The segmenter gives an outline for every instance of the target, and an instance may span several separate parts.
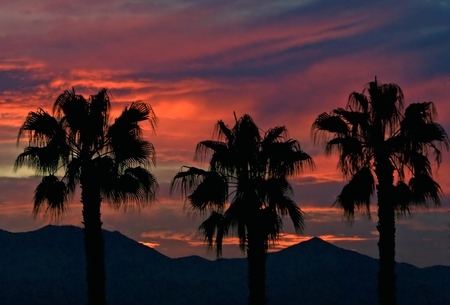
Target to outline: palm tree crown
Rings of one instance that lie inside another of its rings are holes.
[[[337,198],[335,204],[343,208],[345,214],[349,220],[353,220],[355,210],[362,209],[370,218],[370,199],[377,189],[379,222],[377,227],[380,234],[379,250],[380,254],[380,267],[379,282],[380,304],[395,304],[394,268],[395,264],[395,212],[407,213],[411,205],[426,206],[430,202],[437,204],[442,193],[439,185],[433,180],[431,164],[428,158],[432,151],[437,165],[441,162],[441,147],[448,149],[449,140],[445,131],[440,124],[436,123],[436,111],[432,102],[410,104],[404,111],[404,96],[399,86],[395,84],[381,84],[376,80],[369,83],[362,93],[353,92],[349,97],[346,109],[340,108],[334,109],[330,114],[326,113],[319,115],[313,124],[312,131],[315,143],[323,139],[327,155],[337,150],[339,154],[338,165],[349,181]],[[408,185],[403,181],[409,177]]]
[[[153,145],[144,139],[139,122],[149,121],[153,130],[157,122],[152,107],[139,101],[125,107],[121,115],[111,125],[109,121],[110,101],[107,91],[103,89],[97,95],[93,95],[87,100],[73,91],[66,91],[59,96],[54,104],[52,116],[40,108],[36,111],[29,113],[19,131],[18,143],[22,137],[28,138],[28,145],[15,161],[15,170],[25,165],[35,169],[37,174],[44,177],[35,190],[33,215],[43,212],[55,217],[61,216],[65,211],[70,193],[74,193],[77,183],[81,186],[81,200],[83,207],[82,211],[85,237],[85,247],[87,267],[88,304],[106,304],[105,292],[104,251],[100,206],[103,198],[114,208],[127,207],[134,203],[139,207],[156,199],[157,181],[149,169],[150,165],[155,163],[155,151]],[[56,176],[62,172],[62,179]]]
[[[215,247],[217,255],[221,255],[223,238],[229,234],[237,234],[241,250],[246,251],[249,259],[250,304],[262,303],[263,301],[252,301],[252,266],[251,253],[264,258],[270,241],[276,241],[282,230],[282,216],[289,216],[298,232],[302,232],[304,225],[303,214],[292,198],[292,188],[286,178],[298,175],[306,166],[313,167],[312,158],[300,149],[300,144],[295,140],[287,138],[287,130],[283,125],[270,129],[262,136],[260,131],[249,115],[245,115],[238,120],[233,128],[229,128],[221,120],[217,123],[215,131],[218,139],[199,142],[196,149],[196,159],[203,161],[210,155],[209,170],[205,170],[194,167],[185,167],[173,178],[171,190],[179,188],[193,211],[203,213],[210,212],[210,216],[200,225],[199,230],[204,234],[206,243],[211,247]],[[264,273],[258,276],[264,281]],[[264,290],[259,293],[264,295]],[[263,289],[260,285],[258,289]]]
[[[370,217],[370,198],[374,191],[378,178],[377,169],[381,171],[387,168],[389,176],[395,172],[397,178],[396,197],[394,201],[394,208],[399,212],[407,212],[411,204],[418,205],[426,205],[429,201],[439,204],[440,187],[432,178],[431,164],[428,158],[431,149],[438,166],[441,161],[441,147],[448,149],[449,141],[446,133],[442,126],[435,122],[436,112],[433,102],[416,103],[412,104],[403,112],[404,97],[400,87],[395,84],[381,84],[376,81],[368,84],[363,93],[352,92],[349,98],[347,109],[339,108],[333,110],[331,114],[321,113],[313,124],[312,129],[315,143],[322,139],[325,143],[325,153],[330,154],[337,150],[339,154],[338,166],[349,180],[335,203],[342,207],[348,218],[353,218],[355,209],[363,208]],[[411,178],[408,185],[404,183],[405,171],[410,173]]]
[[[52,213],[56,216],[64,212],[69,194],[73,193],[82,176],[83,169],[94,175],[90,180],[95,180],[103,197],[115,208],[122,207],[124,203],[135,203],[139,205],[155,200],[157,183],[155,177],[149,172],[149,166],[155,163],[155,151],[153,145],[142,138],[142,130],[138,123],[142,121],[149,121],[153,130],[156,125],[156,118],[151,107],[143,102],[134,102],[125,108],[121,115],[111,125],[109,121],[110,101],[105,88],[88,100],[72,91],[66,91],[60,95],[54,104],[52,116],[40,108],[35,112],[30,112],[19,131],[18,142],[23,137],[28,138],[28,145],[15,161],[15,170],[25,165],[35,169],[37,174],[45,176],[36,190],[34,200],[34,213],[45,212]],[[62,170],[62,180],[55,177]]]

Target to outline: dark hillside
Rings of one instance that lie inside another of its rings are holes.
[[[247,259],[223,259],[211,261],[195,256],[172,259],[117,232],[104,231],[106,252],[107,299],[109,305],[135,304],[188,305],[224,304],[247,305]],[[0,304],[8,305],[27,304],[39,305],[86,304],[85,266],[82,228],[70,226],[48,226],[36,231],[23,233],[12,233],[0,230]],[[318,238],[307,241],[268,255],[267,266],[267,289],[268,305],[313,304],[343,304],[348,305],[377,304],[376,277],[378,266],[377,260],[353,251],[341,249]],[[450,266],[437,266],[421,269],[408,264],[397,264],[399,305],[450,304],[450,290],[446,289],[450,280]]]

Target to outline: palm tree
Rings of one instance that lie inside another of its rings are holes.
[[[287,129],[283,126],[278,126],[267,131],[263,136],[249,115],[243,115],[231,130],[223,121],[218,121],[215,131],[218,140],[209,140],[198,143],[195,154],[196,158],[204,161],[210,154],[209,170],[192,167],[184,167],[172,180],[171,191],[179,189],[192,210],[203,214],[209,212],[210,216],[200,225],[199,231],[203,233],[210,248],[215,247],[217,256],[221,257],[223,237],[236,234],[239,240],[240,249],[247,254],[248,267],[249,304],[254,305],[265,304],[265,261],[269,242],[276,242],[282,230],[282,216],[289,216],[297,232],[301,233],[304,227],[303,213],[291,197],[293,193],[287,178],[300,174],[306,166],[313,167],[313,162],[310,156],[301,150],[300,145],[296,140],[287,139]]]
[[[61,94],[54,103],[52,116],[40,108],[35,113],[30,111],[18,133],[18,142],[24,137],[28,139],[28,145],[15,161],[15,170],[25,165],[36,170],[36,174],[44,176],[35,191],[33,212],[35,216],[42,212],[54,217],[60,217],[66,209],[69,195],[74,193],[77,183],[81,188],[81,198],[84,229],[84,243],[86,256],[88,296],[88,305],[106,305],[105,288],[104,246],[100,208],[103,198],[113,207],[117,209],[134,204],[141,206],[148,202],[154,201],[157,184],[155,177],[149,170],[150,166],[155,163],[155,150],[151,143],[143,139],[142,132],[139,122],[148,120],[154,130],[157,118],[149,105],[139,101],[125,107],[121,115],[111,124],[109,123],[110,99],[105,88],[96,95],[93,95],[87,100],[72,89]],[[62,173],[62,179],[56,176]]]
[[[428,157],[430,152],[434,152],[435,162],[439,165],[441,161],[441,147],[448,149],[449,140],[445,131],[436,121],[436,111],[432,102],[410,104],[403,113],[404,96],[400,87],[395,84],[381,84],[376,80],[368,84],[362,93],[354,92],[350,94],[346,109],[340,108],[334,109],[330,114],[324,113],[318,116],[312,126],[312,133],[316,144],[319,139],[324,140],[326,154],[331,154],[334,150],[339,153],[338,165],[349,181],[342,190],[335,203],[342,208],[349,221],[353,221],[355,210],[362,209],[370,218],[370,198],[377,190],[378,205],[379,259],[378,290],[380,304],[396,304],[395,289],[395,213],[408,213],[411,206],[425,206],[429,203],[440,204],[441,187],[433,180],[431,165]],[[406,178],[410,178],[408,185],[404,182]]]

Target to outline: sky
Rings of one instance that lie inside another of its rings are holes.
[[[57,95],[71,88],[87,97],[106,87],[112,96],[112,117],[116,117],[132,101],[141,100],[151,105],[160,121],[155,133],[144,123],[145,137],[156,147],[157,165],[152,170],[159,182],[158,201],[146,207],[117,211],[102,204],[103,228],[118,231],[171,257],[196,255],[214,260],[215,255],[205,247],[197,229],[203,218],[186,212],[181,194],[169,194],[170,181],[183,165],[202,166],[192,160],[197,142],[212,138],[215,123],[220,119],[232,127],[234,121],[233,110],[238,117],[248,113],[262,130],[281,125],[286,125],[290,137],[299,141],[303,150],[312,156],[316,166],[314,171],[306,171],[299,177],[291,180],[295,193],[295,200],[306,214],[306,228],[303,235],[296,235],[287,218],[279,243],[270,249],[276,251],[315,236],[342,247],[377,258],[376,202],[374,197],[370,220],[358,214],[353,224],[346,222],[340,210],[331,205],[346,182],[337,167],[337,155],[325,156],[323,146],[313,144],[310,132],[313,121],[320,114],[345,105],[350,92],[359,92],[376,76],[380,83],[396,83],[403,89],[406,103],[433,101],[438,111],[438,121],[450,133],[450,1],[403,0],[399,1],[314,0],[254,1],[176,1],[113,0],[109,1],[41,1],[19,0],[0,2],[0,228],[12,232],[31,231],[49,224],[82,226],[78,191],[63,218],[56,221],[43,217],[33,218],[31,213],[33,192],[40,179],[28,168],[13,172],[14,160],[27,143],[17,143],[17,133],[28,112],[40,107],[50,112]],[[420,266],[450,265],[450,181],[446,179],[450,169],[450,153],[444,152],[441,167],[433,165],[434,176],[444,191],[441,207],[416,210],[397,219],[396,260]],[[234,238],[225,240],[224,257],[244,257]]]

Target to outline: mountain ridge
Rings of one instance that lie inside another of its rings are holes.
[[[171,258],[135,241],[117,231],[111,232],[104,229],[107,296],[109,305],[135,304],[238,304],[247,304],[247,263],[246,258],[209,260],[198,256]],[[18,304],[86,304],[85,264],[82,228],[74,226],[46,226],[35,231],[14,233],[0,230],[0,303],[7,305]],[[267,255],[266,276],[268,305],[309,304],[377,304],[376,279],[378,260],[351,250],[342,249],[317,237]],[[444,286],[450,281],[450,266],[435,266],[422,268],[400,262],[397,266],[399,304],[450,304],[450,294]]]

